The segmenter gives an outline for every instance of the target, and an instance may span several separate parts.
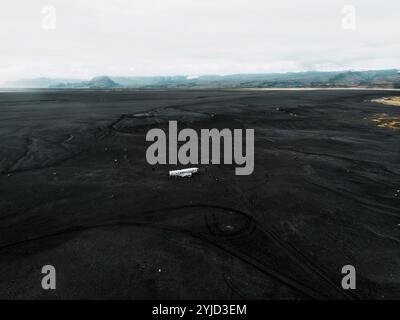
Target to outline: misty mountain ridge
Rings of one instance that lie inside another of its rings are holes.
[[[98,89],[108,89],[119,88],[123,86],[114,81],[110,78],[106,76],[97,76],[99,77],[95,77],[89,81],[85,81],[70,83],[72,82],[61,83],[49,86],[51,88],[67,88]]]
[[[172,76],[134,77],[113,77],[103,76],[95,77],[88,81],[81,81],[73,79],[57,79],[47,78],[25,79],[7,83],[6,86],[16,88],[52,88],[99,89],[133,88],[140,89],[166,89],[191,88],[195,89],[224,88],[304,88],[308,87],[327,88],[343,87],[348,88],[355,87],[400,88],[400,72],[396,69],[391,69],[387,70],[367,71],[340,71],[326,72],[316,71],[284,73],[254,74],[210,75],[205,75],[193,77],[184,75]]]

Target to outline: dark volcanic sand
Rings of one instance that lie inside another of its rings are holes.
[[[337,91],[267,92],[191,91],[43,91],[0,93],[0,299],[46,298],[79,299],[200,299],[400,298],[400,195],[396,196],[400,187],[400,142],[399,131],[377,127],[371,120],[377,112],[399,117],[400,108],[370,103],[370,99],[388,96],[396,93],[373,91]],[[145,142],[145,132],[154,127],[167,128],[167,120],[179,120],[178,128],[255,128],[255,170],[252,176],[234,176],[234,166],[200,165],[201,172],[191,178],[175,179],[167,177],[172,166],[151,166],[146,163],[145,152],[150,143]],[[341,267],[348,264],[355,265],[357,272],[357,291],[344,291],[341,287]],[[57,272],[57,291],[46,291],[41,288],[41,267],[47,264],[55,265]],[[138,114],[152,110],[152,117],[134,117]]]

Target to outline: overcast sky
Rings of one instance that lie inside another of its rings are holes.
[[[0,83],[20,78],[49,77],[88,78],[99,75],[123,76],[183,74],[187,75],[279,72],[313,70],[331,70],[400,68],[400,0],[331,0],[327,1],[313,0],[127,0],[0,0]],[[353,17],[352,7],[355,9],[355,24]]]

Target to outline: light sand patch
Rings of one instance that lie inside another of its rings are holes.
[[[382,128],[386,128],[399,130],[400,128],[400,117],[394,117],[390,116],[386,113],[382,113],[380,114],[376,114],[372,120],[378,127]]]
[[[400,106],[400,97],[398,96],[392,96],[394,97],[389,97],[377,99],[373,99],[372,102],[379,103],[387,105],[398,106]]]

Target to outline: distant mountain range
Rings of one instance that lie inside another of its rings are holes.
[[[264,74],[240,74],[220,76],[221,75],[207,75],[195,77],[191,76],[170,76],[148,77],[108,77],[106,76],[96,77],[88,81],[72,79],[56,79],[48,78],[26,79],[6,83],[5,86],[15,88],[54,88],[99,89],[132,88],[145,89],[190,88],[196,89],[207,88],[294,88],[317,87],[315,88],[356,87],[400,88],[400,74],[399,70],[393,69],[388,70],[368,71],[348,71],[326,72],[313,71],[309,72],[284,73]]]
[[[121,84],[117,83],[110,78],[105,76],[100,76],[102,77],[96,77],[88,81],[72,82],[60,83],[49,86],[51,88],[72,88],[93,89],[110,89],[123,87]]]

